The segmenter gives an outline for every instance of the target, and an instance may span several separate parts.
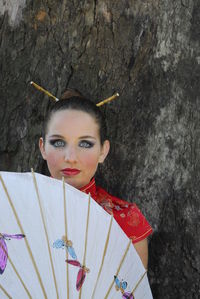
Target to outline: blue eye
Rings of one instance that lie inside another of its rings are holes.
[[[64,147],[65,146],[65,142],[62,140],[50,140],[50,144],[55,147],[57,148]]]
[[[86,140],[83,140],[79,142],[79,146],[85,148],[90,148],[94,146],[94,143],[91,142]]]

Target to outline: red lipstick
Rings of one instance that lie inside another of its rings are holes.
[[[64,175],[67,176],[74,176],[79,174],[81,172],[79,171],[81,170],[77,169],[66,168],[61,170]]]

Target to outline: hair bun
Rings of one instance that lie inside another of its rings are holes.
[[[72,97],[82,97],[82,98],[84,97],[81,92],[80,92],[76,89],[72,89],[68,88],[68,90],[67,88],[63,94],[62,93],[61,100],[63,100],[68,99]]]

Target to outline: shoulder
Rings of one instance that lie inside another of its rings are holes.
[[[113,215],[115,219],[127,235],[128,237],[132,239],[133,243],[138,242],[148,237],[152,233],[152,229],[150,225],[138,207],[135,203],[131,203],[114,196],[108,193],[107,191],[100,187],[97,187],[97,200],[100,205],[109,213]]]

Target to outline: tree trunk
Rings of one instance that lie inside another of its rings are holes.
[[[199,24],[200,0],[126,0],[122,1],[110,0],[101,1],[83,0],[66,1],[46,0],[19,1],[0,0],[0,64],[1,68],[0,103],[1,138],[0,147],[0,170],[17,171],[29,171],[31,167],[40,172],[47,172],[38,149],[38,139],[41,134],[43,121],[50,99],[29,85],[31,79],[59,97],[66,87],[74,87],[97,102],[118,91],[120,98],[102,108],[106,114],[108,129],[112,147],[105,166],[100,169],[97,179],[110,192],[125,199],[136,202],[154,228],[154,233],[150,241],[150,256],[149,275],[152,289],[155,299],[189,299],[200,297],[200,200],[200,124],[199,85],[200,63],[199,44],[200,32]]]

